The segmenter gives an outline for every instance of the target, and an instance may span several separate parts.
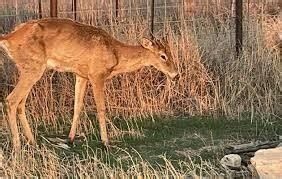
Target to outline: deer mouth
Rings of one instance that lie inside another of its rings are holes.
[[[179,80],[180,76],[179,73],[171,73],[173,74],[168,74],[166,75],[169,80],[174,82]]]

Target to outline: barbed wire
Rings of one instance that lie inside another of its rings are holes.
[[[106,10],[104,9],[81,9],[83,10],[71,11],[58,11],[58,14],[68,14],[79,13],[83,13],[100,12],[112,12],[112,13],[116,12],[115,10],[111,9]],[[125,11],[135,12],[138,11],[144,10],[148,10],[148,8],[139,7],[137,8],[127,8],[129,9],[123,8],[117,10],[121,13],[123,13]],[[179,8],[179,6],[159,6],[155,7],[155,10],[164,9],[169,10],[175,8]],[[8,17],[19,16],[23,16],[20,14],[0,14],[0,17]],[[39,12],[35,11],[31,11],[29,12],[34,12],[36,14]],[[47,14],[46,12],[45,14]]]
[[[198,15],[202,13],[203,10],[199,10],[190,12],[191,11],[183,9],[182,2],[177,2],[173,3],[168,3],[172,5],[163,4],[155,5],[155,12],[159,11],[160,10],[166,10],[166,13],[170,14],[172,9],[180,9],[175,12],[180,14],[182,10],[185,13],[193,13]],[[67,11],[58,11],[59,16],[60,15],[69,14],[73,14],[75,13],[79,15],[79,14],[88,13],[110,13],[115,14],[116,12],[115,6],[107,6],[108,9],[103,8],[87,9],[82,9],[74,11],[71,10]],[[141,7],[127,8],[119,8],[118,11],[119,15],[129,11],[130,15],[126,17],[136,17],[132,14],[138,14],[139,12],[142,13],[142,11],[147,10],[145,11],[150,11],[148,7],[146,6],[139,6]],[[15,12],[12,14],[0,14],[0,18],[11,17],[17,17],[25,15],[23,14],[20,10],[18,14],[13,14],[17,12]],[[44,9],[43,7],[43,11],[41,14],[44,16],[48,16],[50,11],[49,7]],[[39,9],[34,9],[31,11],[26,12],[28,13],[32,13],[35,15],[39,15],[38,10]],[[37,3],[33,2],[35,3],[25,3],[19,4],[20,6],[23,4],[28,4],[29,6],[32,4],[36,6]],[[232,11],[232,7],[226,10]],[[247,1],[250,3],[252,0]],[[118,18],[122,18],[121,16]]]
[[[112,12],[110,11],[114,12],[117,10],[115,9],[110,9],[106,10],[101,8],[102,9],[85,9],[73,11],[62,11],[57,13],[73,13],[77,12],[75,13],[88,12]],[[116,11],[133,11],[144,10],[148,10],[148,11],[150,10],[146,7],[140,7],[136,8],[121,8]],[[167,9],[178,8],[181,6],[155,6],[155,9]]]

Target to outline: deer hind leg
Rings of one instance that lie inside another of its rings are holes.
[[[75,137],[76,129],[79,121],[79,117],[81,110],[81,109],[83,105],[83,100],[85,95],[86,85],[87,87],[87,82],[88,80],[77,75],[76,77],[75,92],[75,96],[74,113],[73,117],[72,126],[69,135],[70,141],[73,142]]]
[[[8,120],[12,135],[12,138],[14,150],[19,151],[20,149],[20,142],[18,129],[17,125],[16,116],[17,109],[20,103],[24,100],[24,105],[25,103],[25,99],[34,84],[39,80],[43,73],[45,69],[46,68],[43,68],[39,70],[33,70],[35,69],[30,70],[22,71],[21,72],[18,82],[14,89],[8,96],[6,100],[7,100],[7,104]],[[25,119],[21,118],[21,122],[25,124],[24,129],[30,128],[27,122],[28,121],[22,121]],[[31,134],[31,129],[30,132]]]
[[[96,104],[97,111],[99,124],[101,139],[103,144],[107,147],[109,144],[108,136],[107,132],[106,123],[106,114],[105,116],[106,111],[105,102],[104,85],[105,85],[104,82],[105,82],[103,78],[95,77],[93,77],[90,81],[93,88],[94,97]]]

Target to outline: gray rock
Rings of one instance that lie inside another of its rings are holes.
[[[226,168],[226,167],[231,168],[229,167],[234,168],[240,168],[241,166],[241,157],[239,155],[235,154],[228,154],[230,155],[225,155],[221,160],[220,162],[222,166]]]

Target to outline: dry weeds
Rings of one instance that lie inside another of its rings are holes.
[[[234,24],[228,11],[228,17],[221,21],[213,12],[209,18],[197,17],[189,17],[189,21],[181,17],[181,22],[156,23],[156,37],[168,36],[174,58],[181,76],[180,80],[175,84],[168,83],[162,74],[151,68],[142,69],[136,72],[117,76],[106,84],[107,104],[109,120],[115,116],[134,117],[148,117],[156,115],[222,115],[239,117],[246,114],[252,120],[256,115],[262,118],[275,117],[281,117],[281,55],[272,49],[277,47],[276,37],[277,33],[281,33],[281,21],[270,19],[266,21],[251,15],[245,23],[245,46],[241,58],[235,58],[233,42],[234,34]],[[217,173],[209,162],[202,160],[200,164],[189,162],[180,162],[187,170],[177,171],[164,156],[165,164],[161,170],[155,171],[146,161],[140,162],[132,162],[132,170],[124,171],[122,166],[112,167],[102,162],[97,158],[86,158],[82,160],[75,156],[61,160],[55,152],[43,147],[42,149],[27,149],[22,151],[22,158],[16,161],[7,157],[7,162],[3,168],[5,176],[29,176],[35,173],[44,177],[58,177],[62,173],[66,174],[70,171],[81,177],[86,177],[90,174],[104,175],[114,178],[130,174],[138,176],[179,176],[194,175],[196,170],[202,172],[206,170],[212,173]],[[52,72],[46,72],[43,78],[37,83],[29,97],[27,106],[28,116],[35,130],[39,121],[45,123],[46,129],[51,125],[58,130],[63,130],[70,122],[73,110],[74,94],[74,79],[72,74]],[[136,45],[140,36],[148,36],[148,17],[141,15],[142,11],[135,11],[136,15],[129,16],[129,12],[121,12],[126,18],[117,23],[113,17],[113,11],[87,11],[78,13],[78,20],[90,24],[100,26],[105,29],[112,35],[125,42]],[[88,120],[88,114],[95,113],[95,103],[89,89],[85,99],[85,105],[79,130],[88,133],[92,131],[92,122]],[[1,89],[0,95],[7,96],[15,84],[17,73],[11,64],[5,63],[4,75],[5,79],[0,82]],[[34,17],[33,8],[21,10],[26,15],[16,19],[10,18],[0,21],[7,30],[11,25]],[[79,2],[79,8],[97,9],[96,4],[90,4]],[[112,126],[111,136],[117,136],[125,134]],[[129,134],[136,137],[143,136],[139,131],[130,131],[129,123]],[[63,1],[59,9],[64,10],[71,5]],[[72,13],[60,13],[59,17],[72,17]],[[48,15],[48,9],[44,8],[44,15]],[[112,9],[104,4],[104,9]],[[43,7],[48,7],[48,4],[43,4]],[[9,142],[4,145],[9,147]]]

